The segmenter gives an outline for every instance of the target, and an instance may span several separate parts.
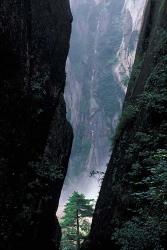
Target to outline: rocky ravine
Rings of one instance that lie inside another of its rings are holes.
[[[43,0],[39,1],[30,0],[22,1],[16,0],[14,1],[6,0],[1,2],[0,7],[0,58],[1,62],[0,71],[0,145],[0,208],[1,212],[0,245],[0,250],[23,250],[36,249],[45,250],[58,249],[60,238],[60,229],[55,215],[63,182],[67,169],[72,140],[72,128],[66,120],[66,110],[63,95],[65,83],[65,64],[69,46],[72,18],[68,0],[47,1]]]
[[[125,101],[122,117],[117,130],[113,152],[112,156],[105,175],[93,218],[92,228],[88,239],[84,244],[82,249],[92,250],[129,249],[139,250],[160,249],[167,249],[167,208],[166,203],[167,197],[166,193],[167,187],[166,179],[167,171],[167,86],[167,1],[152,0],[148,2],[134,65]]]
[[[133,64],[140,27],[142,21],[143,11],[145,4],[145,0],[118,0],[102,1],[86,0],[71,0],[71,5],[74,18],[71,42],[71,48],[67,65],[67,84],[65,92],[65,97],[68,108],[69,119],[74,129],[75,135],[68,175],[62,196],[62,205],[73,190],[78,190],[94,198],[97,194],[99,188],[99,184],[96,179],[88,177],[90,171],[95,170],[104,171],[110,155],[112,140],[122,107],[123,101],[127,86],[127,82]]]

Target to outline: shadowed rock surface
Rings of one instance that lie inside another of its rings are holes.
[[[72,142],[72,130],[70,125],[66,120],[66,110],[63,95],[65,83],[65,64],[69,46],[72,18],[68,0],[51,0],[47,1],[27,0],[26,1],[18,0],[13,1],[5,0],[0,3],[0,111],[0,208],[1,212],[0,247],[1,250],[21,250],[36,249],[45,250],[58,249],[60,237],[60,228],[55,214],[57,209],[60,194],[67,168]]]
[[[166,193],[167,187],[166,183],[167,149],[167,45],[167,1],[153,0],[149,1],[145,12],[145,16],[138,46],[137,53],[125,101],[121,120],[116,133],[114,150],[105,175],[95,211],[90,235],[83,245],[82,249],[92,250],[131,249],[139,250],[143,249],[167,249],[167,220]]]

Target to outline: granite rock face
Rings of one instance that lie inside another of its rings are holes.
[[[60,229],[57,221],[56,214],[60,193],[66,173],[71,147],[73,135],[71,127],[66,118],[66,110],[63,95],[65,84],[65,65],[68,52],[72,18],[68,0],[45,1],[29,0],[24,1],[20,0],[11,1],[5,0],[0,3],[0,94],[0,202],[1,217],[0,242],[0,249],[5,250],[41,249],[42,250],[58,249],[60,237]]]
[[[121,23],[123,32],[121,44],[116,56],[117,61],[115,65],[113,70],[116,80],[121,83],[126,91],[127,87],[135,57],[137,44],[142,22],[143,22],[143,12],[145,8],[147,1],[145,0],[125,0],[123,5],[121,14],[120,18],[122,21]]]
[[[135,61],[125,101],[121,120],[116,133],[113,151],[102,186],[96,206],[90,235],[83,245],[82,249],[96,250],[125,249],[145,250],[152,249],[166,249],[167,244],[166,239],[167,239],[166,194],[167,187],[166,183],[167,169],[167,110],[167,59],[167,1],[157,1],[152,0],[147,3]]]
[[[65,97],[68,108],[69,119],[73,127],[75,135],[72,152],[70,159],[69,170],[65,185],[61,203],[63,204],[71,193],[75,190],[82,192],[91,197],[96,197],[99,189],[99,184],[96,178],[89,178],[90,171],[105,171],[110,157],[112,140],[121,111],[124,98],[127,87],[127,82],[134,60],[138,38],[143,16],[143,12],[145,4],[145,0],[139,0],[135,1],[131,0],[108,0],[110,1],[103,0],[99,1],[91,0],[71,0],[71,6],[74,18],[72,35],[71,40],[71,49],[69,55],[67,66],[67,83],[65,91]]]

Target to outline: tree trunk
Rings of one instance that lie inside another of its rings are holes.
[[[77,248],[75,249],[80,250],[80,241],[79,228],[79,212],[77,208]]]

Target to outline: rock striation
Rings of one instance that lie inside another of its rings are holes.
[[[71,49],[69,55],[67,66],[67,83],[65,91],[65,97],[68,108],[68,118],[73,127],[75,135],[72,152],[70,160],[68,175],[63,191],[61,203],[63,204],[71,193],[75,190],[82,192],[89,196],[94,197],[98,194],[99,184],[96,178],[89,178],[90,171],[105,171],[111,152],[112,139],[114,135],[116,126],[120,115],[129,77],[134,60],[140,27],[142,22],[145,0],[118,0],[112,0],[108,1],[104,0],[99,1],[89,0],[71,0],[71,6],[74,18],[72,35],[71,40]]]

